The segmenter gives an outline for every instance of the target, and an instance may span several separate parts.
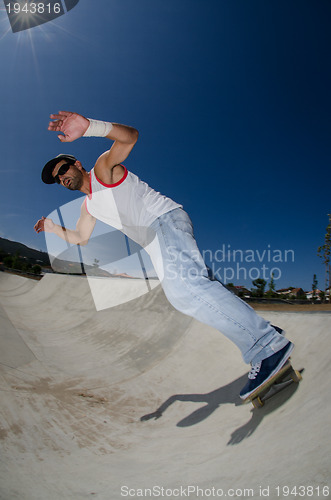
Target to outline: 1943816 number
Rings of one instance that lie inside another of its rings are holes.
[[[61,11],[61,3],[53,3],[55,4],[40,2],[31,2],[20,3],[16,2],[14,3],[9,3],[5,5],[9,15],[10,14],[59,14]]]

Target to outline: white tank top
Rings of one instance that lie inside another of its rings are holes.
[[[109,185],[104,183],[97,178],[93,168],[90,173],[90,193],[85,200],[85,205],[88,212],[97,219],[119,230],[141,245],[146,246],[150,241],[152,237],[149,233],[148,229],[155,219],[164,214],[174,209],[182,206],[152,189],[135,175],[124,167],[125,171],[121,180],[114,184]]]

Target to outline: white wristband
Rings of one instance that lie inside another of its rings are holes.
[[[111,131],[113,127],[112,123],[108,122],[101,121],[88,118],[90,124],[87,130],[86,131],[83,135],[83,137],[92,137],[90,136],[99,137],[103,137],[107,136],[110,131]]]

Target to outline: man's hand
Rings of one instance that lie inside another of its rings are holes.
[[[45,231],[46,232],[53,232],[55,226],[54,222],[50,219],[43,217],[41,218],[43,219],[38,220],[34,227],[35,231],[38,233]]]
[[[58,114],[51,114],[50,117],[53,121],[49,122],[48,130],[53,131],[60,132],[64,134],[64,135],[59,134],[58,137],[61,142],[72,142],[77,139],[83,136],[89,126],[90,123],[88,119],[76,113],[64,111],[59,111]]]

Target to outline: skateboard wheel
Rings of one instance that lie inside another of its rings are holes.
[[[259,397],[256,398],[252,400],[252,405],[253,403],[254,408],[260,408],[264,406],[264,401]]]

